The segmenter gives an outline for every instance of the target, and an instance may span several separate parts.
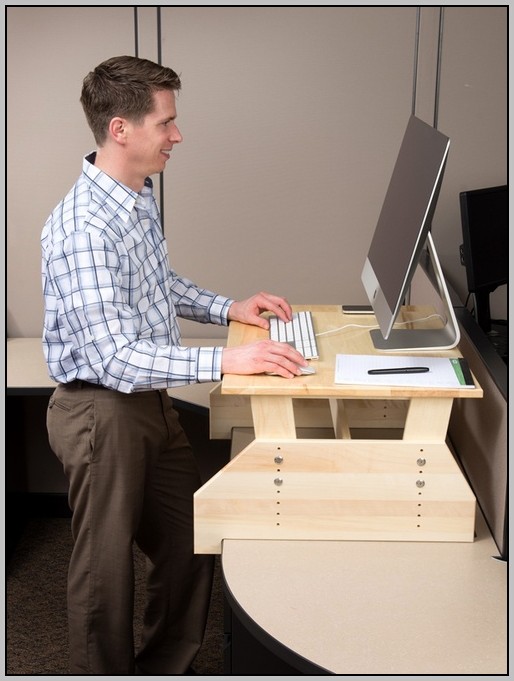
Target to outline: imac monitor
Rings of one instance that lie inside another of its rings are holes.
[[[457,325],[435,249],[429,231],[438,196],[450,144],[449,138],[413,115],[408,122],[364,266],[362,273],[362,282],[380,328],[370,332],[376,349],[396,351],[411,350],[436,350],[454,347],[460,338]],[[438,272],[439,283],[449,323],[441,329],[392,328],[404,303],[413,275],[427,245]]]
[[[463,239],[462,252],[467,278],[468,292],[473,293],[475,298],[475,314],[478,324],[487,334],[491,329],[491,321],[489,296],[497,287],[508,283],[508,189],[507,185],[493,187],[461,192],[459,196]]]

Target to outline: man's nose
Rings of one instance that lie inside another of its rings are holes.
[[[183,138],[181,133],[178,127],[174,124],[170,137],[170,138],[173,142],[174,143],[178,143],[182,142]]]

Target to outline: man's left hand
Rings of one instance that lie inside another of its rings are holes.
[[[266,318],[261,316],[261,312],[269,312],[279,317],[282,321],[287,322],[292,319],[292,310],[290,305],[284,298],[270,294],[265,292],[261,292],[243,301],[235,301],[231,306],[229,310],[228,317],[229,321],[238,321],[243,323],[255,325],[264,329],[269,329],[269,322]]]

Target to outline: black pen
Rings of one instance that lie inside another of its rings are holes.
[[[401,374],[420,373],[424,373],[429,371],[429,367],[397,367],[399,368],[394,368],[372,369],[368,370],[368,374],[372,375],[391,374]]]

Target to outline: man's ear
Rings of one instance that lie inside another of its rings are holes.
[[[109,133],[114,140],[119,143],[124,143],[126,138],[127,125],[127,121],[120,117],[115,117],[110,121],[109,128]]]

